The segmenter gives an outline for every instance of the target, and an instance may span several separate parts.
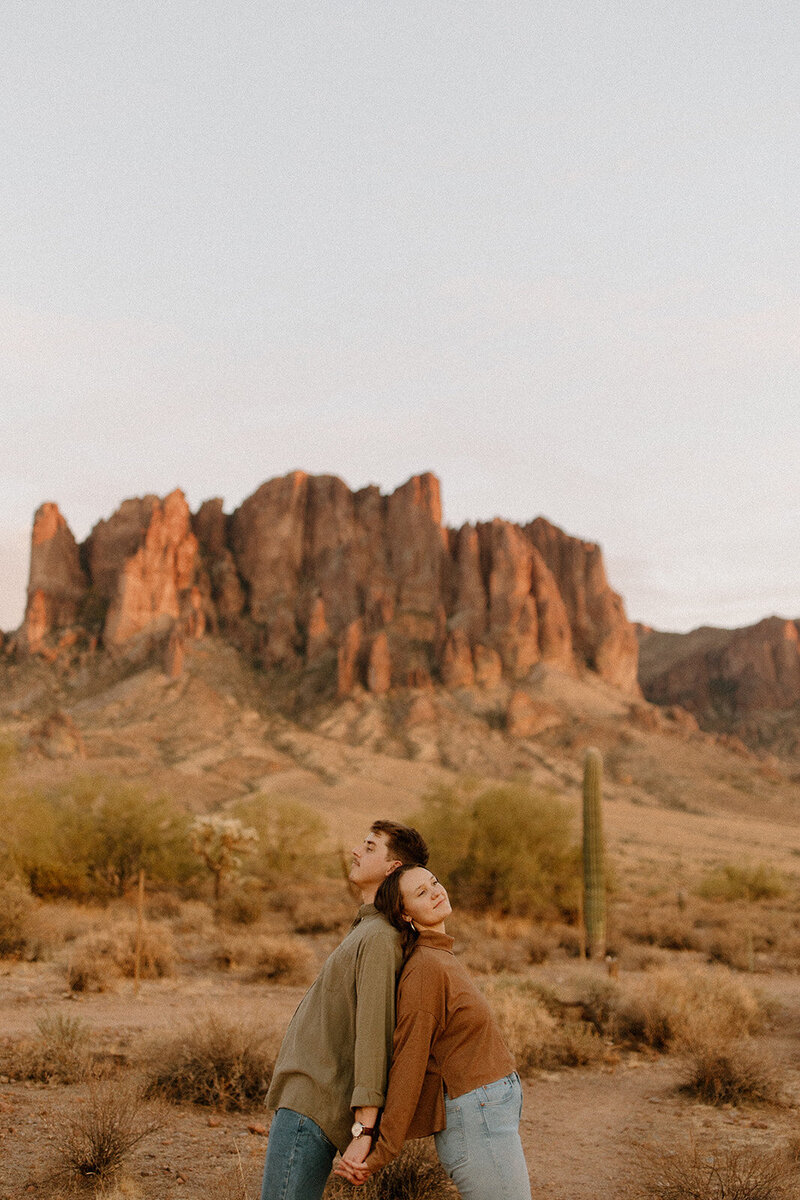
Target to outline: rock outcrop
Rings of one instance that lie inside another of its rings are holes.
[[[696,715],[702,724],[710,727],[733,728],[752,719],[755,713],[784,712],[800,704],[800,622],[770,616],[756,625],[732,630],[704,627],[687,634],[672,634],[640,629],[640,679],[646,697],[654,703],[679,705]]]
[[[608,586],[599,546],[572,538],[540,518],[525,527],[498,519],[449,531],[443,526],[439,482],[431,473],[416,476],[387,496],[373,486],[352,492],[339,478],[296,472],[264,483],[228,517],[219,499],[206,501],[192,518],[182,492],[125,501],[111,518],[99,522],[79,548],[54,505],[37,513],[25,634],[31,650],[44,645],[50,636],[79,622],[81,606],[96,615],[105,647],[121,648],[143,633],[165,638],[164,662],[171,673],[178,673],[186,639],[202,637],[206,627],[249,649],[266,669],[312,674],[341,698],[360,686],[380,695],[396,686],[495,687],[504,679],[519,685],[541,661],[573,674],[591,670],[635,697],[638,642],[619,598]],[[542,719],[519,712],[519,725]]]
[[[80,608],[88,589],[88,582],[80,562],[80,552],[74,537],[56,504],[48,502],[41,505],[35,514],[32,534],[30,567],[26,611],[22,631],[22,642],[32,653],[41,650],[49,633],[53,630],[72,626],[77,622]]]

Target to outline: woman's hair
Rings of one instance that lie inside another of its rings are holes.
[[[401,877],[408,871],[422,864],[417,863],[406,863],[397,868],[382,881],[377,891],[374,902],[375,906],[400,933],[404,962],[408,959],[416,944],[418,933],[403,915],[403,901],[400,885]]]

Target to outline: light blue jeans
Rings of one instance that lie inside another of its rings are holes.
[[[436,1153],[448,1174],[456,1184],[463,1200],[531,1200],[529,1177],[519,1134],[519,1124],[522,1108],[522,1091],[518,1074],[514,1073],[499,1080],[453,1099],[445,1094],[447,1128],[435,1135]]]
[[[273,1118],[270,1129],[262,1183],[261,1200],[321,1200],[337,1150],[313,1119],[286,1108],[279,1108]]]

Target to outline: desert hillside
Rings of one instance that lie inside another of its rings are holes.
[[[96,1165],[98,1130],[123,1129],[119,1161],[96,1176],[95,1194],[130,1200],[255,1200],[269,1122],[263,1100],[278,1041],[303,990],[353,915],[338,858],[378,815],[422,822],[442,867],[452,858],[458,821],[474,821],[488,865],[479,888],[475,856],[455,862],[456,948],[490,999],[525,1081],[522,1138],[535,1192],[564,1200],[657,1200],[667,1179],[674,1200],[734,1194],[781,1198],[796,1194],[800,930],[797,914],[800,803],[793,718],[791,623],[766,622],[750,634],[705,629],[684,637],[640,630],[638,635],[606,580],[601,551],[542,521],[443,528],[434,477],[419,477],[388,497],[297,473],[264,485],[230,517],[213,500],[192,516],[181,494],[126,502],[79,547],[55,505],[43,505],[35,518],[26,620],[0,654],[0,1024],[0,1137],[6,1194],[65,1199]],[[577,871],[582,773],[590,745],[603,753],[603,817],[608,866],[608,963],[584,960]],[[243,815],[260,829],[258,848],[211,879],[190,830],[235,828]],[[412,1154],[362,1198],[453,1196],[445,1180]],[[726,692],[740,707],[720,708],[725,672],[750,683]],[[509,858],[516,864],[507,902],[494,890]],[[137,913],[136,863],[148,861],[142,915]],[[331,1183],[328,1200],[356,1200],[353,1191]],[[734,1193],[743,1171],[760,1191]],[[151,840],[137,849],[125,822]]]

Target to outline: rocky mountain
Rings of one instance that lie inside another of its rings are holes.
[[[168,675],[179,675],[186,646],[214,633],[246,653],[259,667],[281,679],[298,681],[313,695],[345,698],[359,689],[379,696],[396,687],[488,688],[501,682],[520,683],[541,663],[576,677],[589,673],[632,698],[638,697],[636,635],[619,596],[608,585],[600,547],[565,534],[541,517],[523,526],[499,519],[454,529],[443,526],[439,482],[431,473],[415,476],[388,496],[372,486],[353,492],[339,478],[295,472],[266,482],[228,516],[220,499],[208,500],[192,515],[182,493],[125,500],[109,519],[99,521],[79,546],[55,503],[44,503],[35,514],[26,615],[11,648],[18,654],[76,664],[95,654],[142,656],[158,650]]]
[[[654,703],[680,705],[695,715],[702,728],[726,731],[752,746],[765,746],[794,757],[800,750],[800,622],[771,616],[752,626],[732,630],[704,627],[687,634],[664,633],[640,627],[640,681],[646,698]]]

